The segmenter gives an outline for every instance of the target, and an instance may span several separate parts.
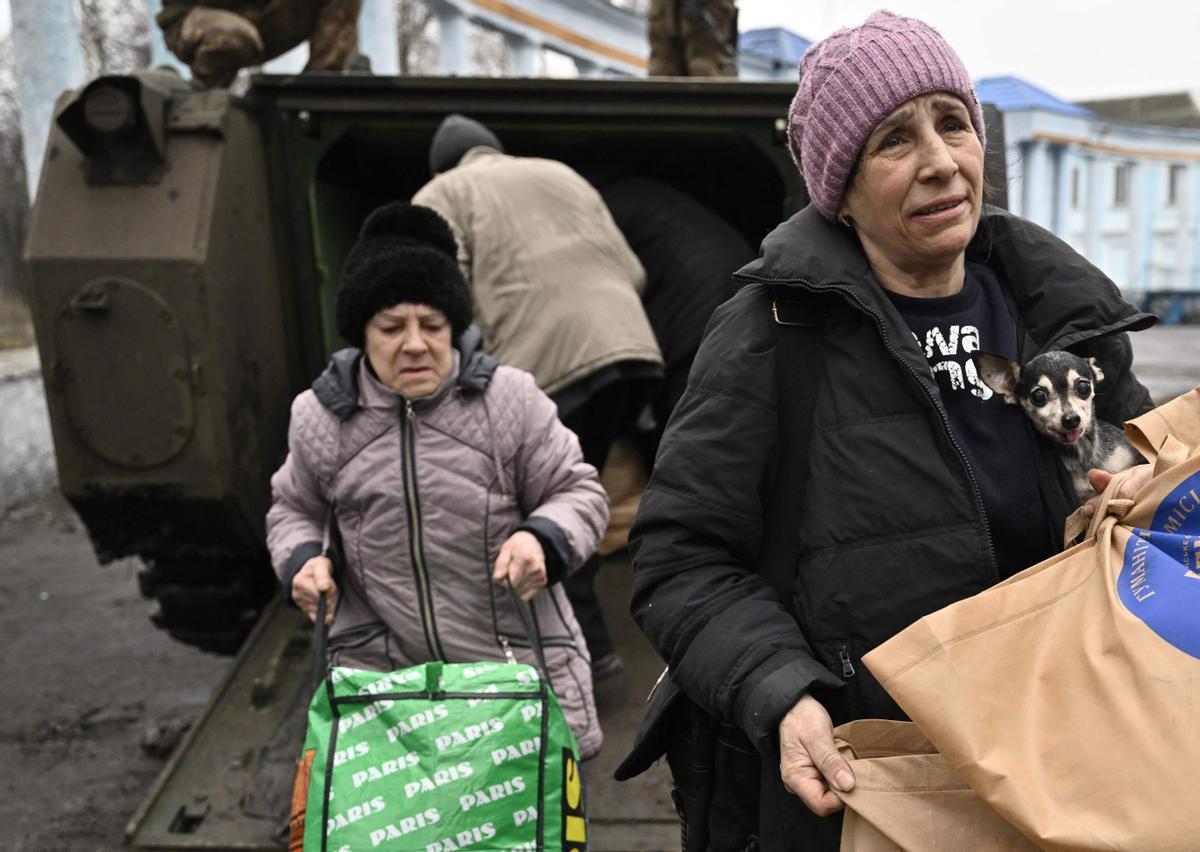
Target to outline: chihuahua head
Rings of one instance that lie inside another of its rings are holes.
[[[1008,403],[1019,404],[1037,429],[1059,445],[1069,448],[1094,431],[1093,408],[1095,386],[1103,381],[1104,375],[1094,358],[1083,358],[1064,351],[1050,351],[1037,356],[1023,366],[1004,358],[986,353],[977,353],[973,356],[981,379]]]

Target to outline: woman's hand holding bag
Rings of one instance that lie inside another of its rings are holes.
[[[781,721],[779,727],[781,776],[786,789],[795,795],[817,816],[826,816],[841,810],[845,805],[831,790],[847,792],[853,789],[855,780],[848,764],[835,745],[832,722],[826,709],[812,696],[804,694]]]
[[[333,579],[333,563],[328,557],[321,555],[313,557],[305,562],[292,580],[292,596],[296,606],[306,614],[310,620],[315,622],[317,615],[317,604],[320,597],[324,596],[327,602],[325,620],[326,624],[332,624],[334,615],[337,587]]]
[[[522,601],[528,602],[543,588],[547,587],[548,581],[544,550],[535,535],[523,530],[518,530],[507,539],[502,546],[494,567],[493,580],[496,584],[503,586],[507,580]]]

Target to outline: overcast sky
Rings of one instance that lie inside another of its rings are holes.
[[[939,29],[961,55],[972,77],[1014,73],[1068,100],[1142,94],[1189,89],[1200,92],[1200,0],[920,0],[891,0],[885,8],[924,19]],[[879,0],[739,0],[741,30],[781,25],[809,39],[820,39],[839,27],[858,24],[882,4]],[[10,28],[9,0],[0,0],[0,36]]]
[[[857,25],[878,8],[917,17],[935,26],[956,49],[973,78],[1014,73],[1067,100],[1121,96],[1184,90],[1200,90],[1200,0],[973,0],[766,0],[739,0],[739,29],[782,26],[812,40],[820,39],[840,27]]]

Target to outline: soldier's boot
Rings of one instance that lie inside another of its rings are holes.
[[[357,21],[361,6],[361,0],[326,0],[322,5],[309,40],[310,54],[305,71],[344,71],[357,54]]]
[[[232,83],[241,68],[261,64],[264,57],[263,41],[256,27],[244,17],[226,10],[199,6],[192,9],[180,24],[177,37],[168,41],[168,45],[191,69],[194,77],[211,87],[226,87]]]

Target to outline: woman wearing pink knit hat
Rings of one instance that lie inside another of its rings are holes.
[[[858,717],[904,718],[900,710],[861,662],[862,655],[923,615],[976,593],[1053,554],[1077,497],[1051,446],[1034,437],[1025,416],[982,382],[971,355],[982,350],[1022,363],[1042,350],[1063,349],[1098,358],[1105,376],[1095,402],[1097,416],[1116,425],[1151,408],[1150,396],[1132,373],[1128,333],[1155,321],[1125,302],[1112,281],[1050,233],[985,203],[984,166],[986,136],[980,104],[960,59],[932,26],[883,11],[811,47],[800,63],[800,84],[789,113],[789,145],[813,201],[765,237],[759,258],[734,275],[745,287],[715,312],[662,443],[630,540],[635,570],[632,613],[670,667],[653,694],[635,747],[618,775],[633,775],[666,751],[689,850],[836,850],[842,808],[835,791],[852,789],[854,777],[833,746],[832,726]]]

